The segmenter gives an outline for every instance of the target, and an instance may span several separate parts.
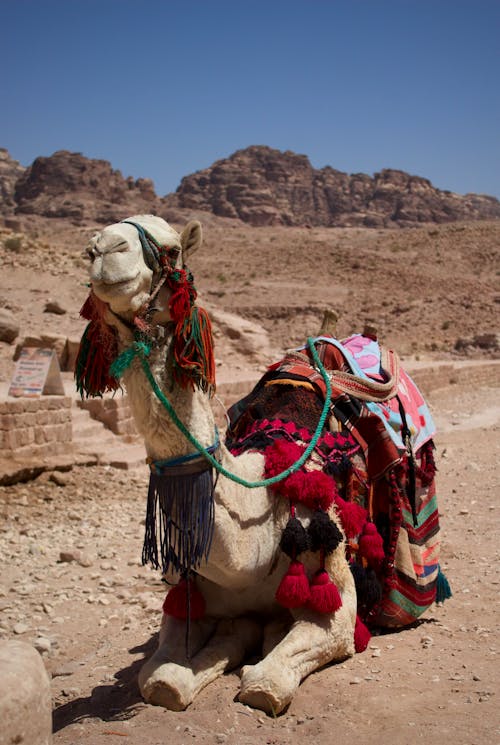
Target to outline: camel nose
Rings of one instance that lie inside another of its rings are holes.
[[[102,281],[103,277],[103,260],[102,256],[97,254],[98,255],[94,255],[89,271],[90,279],[93,281]]]

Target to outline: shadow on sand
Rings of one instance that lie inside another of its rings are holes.
[[[105,722],[120,721],[132,718],[140,707],[145,705],[139,691],[137,680],[139,672],[145,660],[152,655],[158,645],[158,634],[154,634],[150,640],[139,646],[130,649],[128,653],[133,654],[143,653],[143,658],[135,661],[130,665],[114,673],[115,682],[96,686],[88,697],[81,697],[56,707],[53,712],[53,733],[57,732],[72,724],[90,718],[98,718]]]

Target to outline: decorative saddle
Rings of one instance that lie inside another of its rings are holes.
[[[336,601],[324,602],[325,590],[314,592],[316,585],[326,586],[323,556],[339,544],[324,514],[334,505],[346,538],[346,549],[358,595],[358,613],[363,624],[394,627],[409,625],[435,601],[442,601],[452,594],[439,566],[439,523],[434,481],[435,469],[432,438],[435,431],[432,416],[415,383],[401,367],[396,353],[384,350],[373,336],[354,335],[341,342],[325,335],[314,340],[319,357],[329,375],[332,392],[331,415],[309,459],[301,469],[271,487],[290,502],[290,520],[282,536],[281,549],[291,557],[290,569],[277,592],[277,599],[289,608],[312,602],[330,613]],[[226,443],[235,455],[252,449],[265,453],[265,478],[287,469],[305,450],[320,417],[326,394],[325,381],[314,367],[307,346],[291,352],[270,367],[249,395],[231,407]],[[319,569],[308,588],[301,579],[299,556],[304,550],[319,551]],[[306,531],[297,520],[295,506],[302,502],[313,510],[313,517]]]

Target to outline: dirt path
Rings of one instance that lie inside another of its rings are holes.
[[[499,407],[494,403],[496,390],[487,387],[473,392],[455,387],[434,393],[430,400],[439,430],[437,441],[438,484],[443,528],[442,564],[453,588],[453,598],[441,607],[433,607],[414,628],[374,637],[368,651],[342,664],[330,666],[306,679],[285,715],[274,720],[235,701],[238,690],[237,670],[208,687],[186,712],[175,713],[143,704],[135,681],[142,659],[154,649],[164,589],[157,574],[139,565],[147,474],[144,468],[130,473],[100,468],[77,468],[68,473],[0,489],[1,533],[0,636],[34,642],[41,652],[53,677],[55,745],[118,743],[141,745],[204,743],[295,745],[304,741],[324,745],[339,741],[399,745],[423,741],[445,745],[489,745],[500,740],[498,664],[499,517],[498,488]]]

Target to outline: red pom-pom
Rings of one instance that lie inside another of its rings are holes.
[[[308,471],[298,470],[272,487],[280,494],[294,503],[302,503],[311,509],[321,509],[327,511],[332,504],[336,491],[334,480],[322,471]],[[290,465],[300,457],[303,450],[297,453],[297,457],[290,461]],[[281,470],[285,470],[286,466]]]
[[[274,485],[275,490],[283,497],[288,499],[293,503],[302,502],[307,490],[307,476],[305,472],[301,470],[298,470],[287,477],[282,481]]]
[[[383,540],[378,532],[374,523],[368,522],[364,527],[363,532],[359,539],[359,554],[367,561],[368,565],[375,569],[378,569],[385,557],[383,546]]]
[[[265,478],[270,478],[286,470],[301,457],[305,449],[294,442],[289,442],[285,440],[278,440],[265,450],[265,465],[264,474]]]
[[[300,561],[292,561],[276,592],[276,600],[283,606],[287,608],[295,608],[303,606],[310,599],[310,589],[304,566]]]
[[[368,514],[367,510],[355,502],[349,502],[337,496],[335,501],[342,526],[345,534],[347,538],[353,538],[361,532],[366,521]]]
[[[164,613],[178,619],[183,620],[187,620],[188,604],[188,583],[183,577],[179,582],[177,586],[171,588],[166,596],[163,606]],[[190,579],[189,584],[189,596],[190,616],[191,620],[200,620],[205,614],[205,601],[203,596],[197,587],[194,581]]]
[[[310,471],[305,473],[304,490],[300,500],[311,509],[319,509],[327,511],[333,502],[336,491],[335,483],[332,477],[321,471]]]
[[[325,570],[319,570],[313,578],[310,587],[310,597],[308,605],[312,610],[326,614],[336,612],[342,605],[342,600],[338,588],[331,580],[328,574]]]
[[[365,651],[370,641],[371,637],[370,632],[365,624],[360,619],[359,615],[357,615],[354,633],[354,639],[355,651],[358,653]]]

